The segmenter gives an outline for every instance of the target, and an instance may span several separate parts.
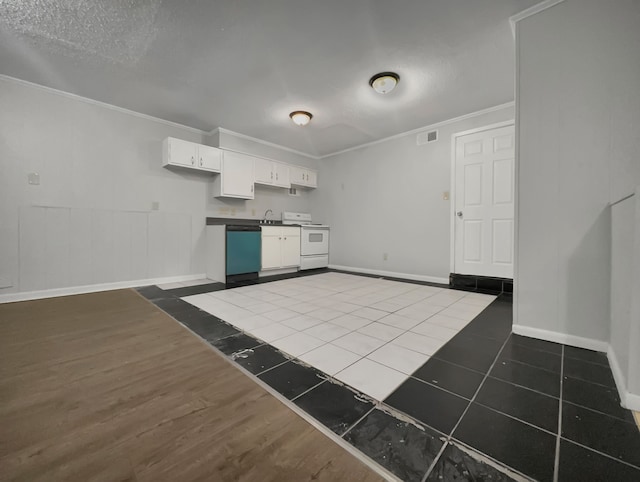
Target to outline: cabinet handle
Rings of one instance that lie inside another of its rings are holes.
[[[286,238],[285,236],[284,240],[288,239]]]
[[[278,175],[276,172],[276,180],[278,180]]]
[[[271,180],[273,180],[273,172],[271,172],[270,175]]]
[[[194,156],[191,156],[191,164],[194,165],[195,165],[195,160]]]
[[[279,240],[282,240],[282,237],[279,237]]]
[[[200,159],[200,166],[203,166],[203,161],[201,156]]]

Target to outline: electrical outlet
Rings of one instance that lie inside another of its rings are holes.
[[[443,192],[443,194],[442,199],[445,200],[445,201],[450,199],[450,195],[449,191],[447,191]]]
[[[255,209],[252,209],[251,211],[251,215],[253,216],[257,215],[255,213]]]
[[[384,252],[386,253],[383,253],[383,260],[386,261],[388,260],[388,253]]]

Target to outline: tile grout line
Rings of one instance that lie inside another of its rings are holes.
[[[593,452],[599,455],[637,470],[640,472],[640,465],[635,465],[631,463],[608,454],[597,450],[593,448],[576,441],[567,438],[561,437],[564,440],[580,447],[591,452]]]
[[[560,396],[556,396],[528,387],[524,385],[519,384],[512,381],[496,377],[490,375],[489,378],[496,380],[500,382],[506,383],[514,386],[537,394],[556,399],[560,399]]]
[[[491,371],[495,365],[508,341],[510,337],[508,337],[503,343],[495,358],[475,392],[473,396],[470,400],[467,406],[454,427],[449,434],[449,437],[452,437],[455,431],[468,411],[472,404],[475,400],[479,392],[483,386]]]
[[[362,416],[355,422],[344,431],[339,437],[343,438],[356,426],[363,420],[372,412],[376,409],[378,405],[374,403],[374,406],[370,409]]]
[[[323,378],[320,382],[314,385],[293,398],[289,399],[292,403],[293,402],[304,395],[310,392],[319,386],[323,384],[329,380],[325,378]]]
[[[466,450],[477,453],[481,455],[494,462],[498,467],[493,466],[503,474],[510,476],[511,473],[519,476],[528,482],[537,482],[529,476],[520,471],[517,470],[503,462],[497,458],[493,456],[487,454],[473,447],[469,444],[461,441],[452,437],[450,444],[454,446],[466,448]]]
[[[635,423],[632,421],[626,420],[610,413],[605,412],[568,400],[563,400],[563,402],[572,405],[600,415],[615,419],[615,420],[633,425]],[[572,377],[567,377],[570,378]],[[614,388],[609,388],[612,389]]]
[[[560,395],[559,402],[558,423],[558,427],[557,431],[555,452],[554,465],[554,470],[553,481],[558,482],[559,474],[560,445],[561,441],[562,420],[563,396],[563,383],[564,361],[564,345],[562,345],[562,356],[561,360],[560,381]]]
[[[435,467],[442,456],[447,447],[450,441],[446,440],[445,440],[437,455],[427,469],[427,470],[421,480],[421,482],[426,482],[427,478],[431,473]]]

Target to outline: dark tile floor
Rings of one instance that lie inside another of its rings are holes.
[[[229,324],[182,301],[178,297],[224,289],[224,285],[211,284],[164,291],[152,285],[138,290],[145,297],[301,408],[322,424],[401,479],[410,481],[481,480],[511,481],[526,478],[542,481],[623,481],[640,480],[640,434],[630,411],[622,409],[605,354],[511,334],[511,297],[503,294],[453,338],[381,403],[377,403],[297,360],[286,356],[272,346],[240,332]]]

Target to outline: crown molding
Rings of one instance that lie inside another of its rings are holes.
[[[516,23],[528,17],[539,13],[545,10],[565,1],[566,0],[545,0],[540,3],[533,6],[510,17],[509,20],[511,27],[512,33],[515,39],[515,29]]]
[[[221,127],[218,127],[205,134],[209,135],[213,135],[217,133],[221,133],[233,136],[238,138],[247,140],[263,145],[299,155],[305,157],[310,158],[318,161],[321,157],[300,151],[284,146],[274,143],[250,136],[226,129]]]
[[[89,104],[105,108],[110,110],[166,125],[172,127],[179,128],[194,133],[203,135],[207,135],[209,132],[167,120],[117,106],[60,90],[1,74],[0,75],[0,80],[27,86],[43,91]]]
[[[511,101],[503,104],[484,109],[460,116],[418,128],[391,136],[377,140],[355,146],[328,154],[319,157],[323,159],[367,147],[386,142],[422,132],[426,130],[430,130],[442,127],[454,123],[486,114],[507,108],[515,106],[515,102]]]

